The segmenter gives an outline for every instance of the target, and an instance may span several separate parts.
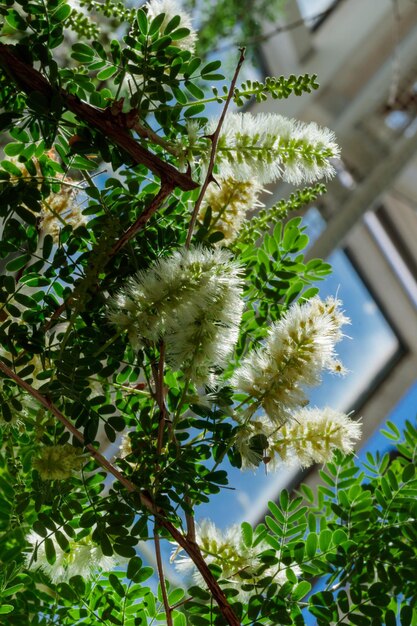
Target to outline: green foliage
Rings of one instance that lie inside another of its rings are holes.
[[[227,252],[242,268],[244,311],[238,344],[218,386],[193,386],[189,375],[164,360],[164,341],[146,339],[139,345],[109,321],[109,307],[131,278],[186,245],[187,231],[193,243],[213,253],[222,240],[208,209],[193,233],[190,209],[196,206],[204,173],[192,150],[209,161],[211,142],[204,134],[207,102],[228,99],[208,85],[223,78],[220,61],[195,56],[180,16],[150,18],[146,8],[130,8],[119,2],[83,0],[88,16],[74,9],[64,0],[8,0],[0,6],[2,43],[0,47],[0,124],[6,146],[0,164],[0,216],[2,232],[0,251],[0,612],[15,626],[51,624],[136,626],[171,620],[174,626],[228,623],[224,608],[226,600],[241,624],[303,624],[307,607],[321,626],[341,618],[352,624],[415,623],[415,529],[417,484],[415,476],[416,429],[408,423],[404,442],[393,424],[387,434],[398,446],[399,458],[369,456],[363,472],[339,455],[323,472],[317,499],[306,485],[295,499],[284,490],[263,523],[254,528],[243,522],[239,547],[251,560],[232,554],[242,566],[228,577],[206,550],[207,569],[198,563],[216,591],[212,596],[200,582],[186,591],[169,584],[159,572],[159,588],[154,584],[152,568],[140,558],[142,541],[154,545],[180,537],[197,564],[190,520],[197,506],[229,486],[223,459],[240,468],[243,459],[235,447],[241,398],[227,383],[243,355],[263,341],[269,324],[281,318],[293,302],[302,302],[317,294],[316,283],[331,270],[322,260],[304,261],[308,239],[300,217],[285,221],[288,211],[299,209],[325,191],[321,184],[296,192],[246,223]],[[247,99],[284,98],[317,88],[315,75],[245,83],[229,95],[240,107]],[[244,2],[217,6],[217,19],[208,5],[205,33],[226,28],[240,16],[243,36],[253,29],[253,17]],[[256,5],[266,18],[278,3],[262,2]],[[79,36],[69,51],[65,30],[72,29]],[[324,577],[326,589],[314,592],[314,579]],[[194,170],[183,173],[192,160]]]
[[[300,217],[290,219],[284,226],[281,221],[276,224],[271,234],[263,234],[262,243],[256,246],[247,242],[241,243],[240,237],[235,245],[241,252],[241,258],[245,265],[247,276],[247,285],[245,296],[250,304],[244,314],[241,344],[241,351],[248,349],[248,336],[254,342],[266,336],[266,320],[277,321],[295,299],[309,299],[318,293],[318,287],[312,286],[331,272],[331,266],[319,259],[313,259],[304,264],[303,252],[309,241]],[[254,219],[256,232],[266,229],[263,215]],[[242,239],[247,239],[243,234]]]

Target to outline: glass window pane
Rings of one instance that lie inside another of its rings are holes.
[[[335,4],[334,0],[297,0],[299,7],[300,12],[305,21],[308,26],[312,28],[319,23],[324,19],[328,10]]]

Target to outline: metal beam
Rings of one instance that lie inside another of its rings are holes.
[[[307,252],[306,258],[327,258],[332,251],[343,243],[350,231],[367,210],[372,209],[385,191],[389,188],[400,173],[417,152],[417,132],[411,137],[404,136],[397,142],[392,151],[352,193],[351,197],[329,221],[326,228]]]

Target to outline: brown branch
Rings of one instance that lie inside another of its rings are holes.
[[[161,556],[160,541],[158,533],[158,523],[156,520],[154,527],[154,539],[157,567],[163,601],[166,618],[167,626],[173,626],[172,615],[172,609],[169,603],[166,587],[162,560]]]
[[[66,429],[87,449],[98,464],[114,476],[129,492],[138,494],[142,505],[157,518],[159,526],[164,527],[171,536],[187,553],[197,567],[218,605],[221,612],[229,626],[241,626],[239,621],[229,604],[224,594],[203,558],[197,544],[186,537],[168,520],[164,511],[154,503],[147,493],[140,491],[139,487],[133,483],[126,477],[90,444],[86,444],[83,434],[65,417],[53,403],[21,378],[0,360],[0,369],[5,375],[13,380],[42,405],[46,409],[51,412]]]
[[[150,218],[158,209],[173,190],[174,186],[170,183],[165,183],[160,189],[149,205],[137,219],[123,234],[117,241],[111,249],[104,263],[103,268],[110,259],[118,253],[120,249],[126,245],[146,223]],[[69,297],[56,309],[45,326],[45,330],[48,330],[51,326],[54,320],[58,318],[65,310],[68,307],[72,305],[75,289]]]
[[[171,193],[175,186],[172,182],[164,182],[159,191],[150,203],[149,205],[131,226],[125,232],[116,243],[111,250],[108,259],[112,258],[120,249],[126,245],[147,222],[150,218],[157,210]]]
[[[258,45],[267,41],[273,37],[282,33],[297,29],[301,26],[305,26],[310,23],[313,28],[317,22],[320,22],[333,12],[336,7],[345,0],[336,0],[325,10],[299,19],[284,25],[277,26],[273,30],[255,37],[246,40],[241,43],[246,47]],[[229,44],[215,47],[212,51],[217,53],[224,52],[232,48],[237,44],[233,42]]]
[[[58,94],[67,109],[78,116],[80,120],[100,132],[107,138],[124,150],[136,164],[143,164],[163,181],[173,187],[178,187],[185,191],[189,191],[197,188],[198,184],[193,181],[188,173],[182,173],[139,144],[130,134],[127,128],[121,125],[118,117],[113,115],[110,109],[101,109],[82,101],[76,96],[62,89],[54,88],[40,72],[25,62],[19,59],[14,52],[14,47],[0,43],[0,64],[21,90],[28,94],[39,92],[50,102],[53,95]]]
[[[207,586],[217,603],[221,612],[227,623],[231,626],[241,626],[240,622],[230,606],[223,592],[218,585],[217,581],[213,576],[203,557],[197,544],[188,539],[174,527],[168,529],[166,524],[167,520],[159,518],[159,524],[165,527],[174,539],[187,553],[200,572]]]
[[[233,78],[231,82],[228,95],[226,100],[217,126],[214,132],[210,137],[212,143],[208,167],[206,176],[195,205],[190,222],[185,247],[189,248],[194,228],[202,201],[207,189],[208,185],[215,180],[213,174],[217,145],[222,125],[234,92],[235,87],[240,70],[245,58],[245,48],[240,48],[240,55]]]
[[[196,535],[195,522],[194,515],[191,513],[185,512],[186,523],[187,529],[187,539],[194,543],[196,542]],[[186,505],[192,508],[192,502],[189,496],[185,496],[185,501]]]
[[[164,394],[164,370],[165,348],[163,341],[160,341],[160,351],[158,368],[155,372],[156,397],[160,412],[157,440],[157,452],[158,456],[161,454],[163,442],[164,429],[167,411],[166,408]]]

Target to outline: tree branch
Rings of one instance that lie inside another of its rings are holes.
[[[240,48],[240,55],[234,75],[230,85],[229,92],[226,100],[217,126],[215,131],[210,137],[212,143],[208,167],[206,176],[195,205],[190,222],[185,247],[189,248],[194,228],[202,201],[206,192],[208,185],[215,180],[213,176],[213,172],[215,161],[216,152],[218,140],[223,122],[233,95],[235,87],[240,70],[245,58],[245,48]]]
[[[306,17],[303,17],[287,24],[277,26],[271,31],[259,35],[250,39],[247,39],[241,43],[247,47],[261,44],[267,41],[273,37],[282,33],[290,31],[306,25],[310,23],[313,27],[317,22],[322,20],[332,13],[336,7],[345,0],[334,0],[334,2],[325,10]],[[229,50],[237,44],[231,43],[226,45],[218,46],[213,49],[213,52],[220,53]]]
[[[0,369],[5,375],[13,380],[36,400],[46,409],[54,415],[58,420],[89,452],[99,465],[113,475],[129,492],[138,494],[142,505],[157,518],[159,526],[164,527],[174,540],[186,551],[197,567],[217,603],[222,614],[229,626],[240,626],[240,622],[234,613],[225,596],[203,558],[197,544],[186,537],[168,520],[164,511],[154,503],[148,494],[140,490],[138,486],[133,483],[127,478],[113,465],[91,444],[86,444],[83,434],[66,418],[52,402],[21,378],[0,360]]]
[[[178,187],[186,192],[197,188],[198,184],[193,181],[189,173],[182,173],[139,144],[130,134],[129,129],[120,125],[120,117],[112,114],[111,109],[101,109],[82,101],[76,96],[62,89],[54,88],[40,72],[25,62],[20,60],[14,51],[14,47],[0,43],[0,64],[6,72],[18,86],[21,90],[28,94],[35,92],[42,93],[49,102],[53,95],[58,94],[66,108],[77,116],[83,122],[102,133],[105,137],[124,150],[136,164],[143,164],[163,181],[173,188]]]
[[[103,268],[110,259],[118,253],[120,249],[126,245],[146,223],[162,204],[173,190],[174,186],[170,183],[164,183],[161,187],[158,193],[152,200],[149,205],[136,220],[123,234],[116,242],[110,251],[104,263]],[[51,326],[54,320],[58,318],[73,301],[75,288],[72,293],[54,312],[45,326],[45,330],[48,330]]]
[[[172,182],[164,182],[157,194],[150,203],[148,207],[144,210],[134,223],[125,232],[114,245],[109,254],[108,259],[112,258],[120,249],[126,245],[147,222],[150,218],[157,210],[171,193],[175,186]]]
[[[156,520],[154,527],[154,539],[157,567],[163,601],[167,624],[167,626],[173,626],[172,615],[172,610],[170,606],[167,594],[165,579],[162,560],[161,556],[160,541],[158,533],[158,523]]]

